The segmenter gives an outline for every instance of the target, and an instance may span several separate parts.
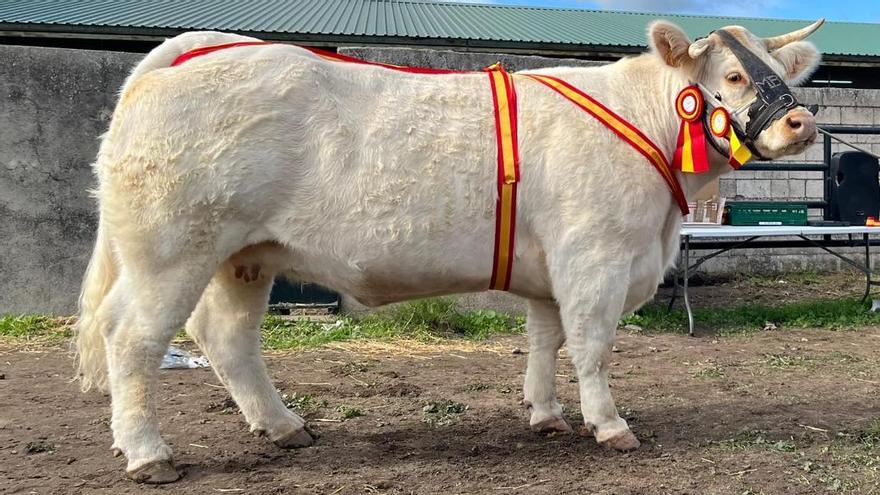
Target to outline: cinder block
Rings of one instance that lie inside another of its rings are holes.
[[[794,179],[788,179],[788,185],[789,197],[798,199],[806,197],[806,180]]]
[[[844,124],[855,125],[869,125],[874,123],[873,117],[874,109],[869,107],[851,107],[849,108],[843,108],[841,112],[841,119]]]
[[[727,198],[732,198],[737,195],[736,188],[736,180],[731,178],[721,178],[719,186],[719,192],[720,196]]]
[[[823,105],[823,92],[824,88],[791,88],[800,102],[807,104],[816,104]]]
[[[856,105],[860,107],[880,107],[880,91],[873,89],[856,89]]]
[[[784,199],[790,197],[789,189],[788,184],[788,180],[775,179],[771,181],[771,197],[774,199]]]
[[[821,107],[817,115],[817,122],[821,124],[841,124],[841,108],[836,106],[830,106],[828,107]]]
[[[814,171],[790,171],[789,175],[791,179],[822,179],[822,172]]]
[[[806,197],[812,199],[820,199],[824,197],[824,185],[822,180],[806,180],[805,195]]]
[[[742,196],[747,199],[771,199],[771,187],[770,180],[737,180],[737,194]]]
[[[824,148],[823,143],[820,141],[806,149],[805,156],[805,161],[816,161],[820,162],[824,160]]]
[[[789,171],[755,171],[755,177],[758,179],[789,179]]]
[[[835,88],[822,88],[820,105],[829,106],[838,106],[851,107],[856,106],[857,102],[858,90],[853,89]]]
[[[880,142],[880,136],[876,135],[868,134],[863,135],[857,135],[847,136],[845,139],[856,144],[875,143]]]

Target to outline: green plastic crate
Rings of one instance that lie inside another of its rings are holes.
[[[793,226],[802,226],[807,224],[807,206],[803,204],[742,202],[744,203],[729,203],[729,216],[730,224],[736,226],[778,226],[782,225]]]

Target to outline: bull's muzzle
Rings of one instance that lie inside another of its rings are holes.
[[[795,108],[787,113],[782,119],[784,128],[788,136],[788,142],[793,144],[811,142],[817,138],[817,129],[815,116],[807,110],[803,108]]]

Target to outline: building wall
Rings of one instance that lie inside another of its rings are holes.
[[[36,313],[69,314],[74,312],[80,281],[91,252],[96,221],[95,206],[87,191],[95,185],[90,166],[97,152],[99,136],[106,130],[118,89],[130,69],[143,55],[128,53],[1,45],[0,51],[0,127],[0,299],[0,313]],[[442,51],[368,48],[343,50],[348,54],[391,63],[477,70],[500,60],[510,71],[558,64],[593,65],[584,61]],[[786,172],[741,172],[722,183],[724,190],[752,199],[793,197],[802,198],[822,196],[814,178]],[[820,115],[829,122],[862,123],[878,122],[878,91],[804,90],[826,107]],[[835,267],[837,263],[813,250],[770,257],[738,252],[709,265],[710,270],[721,270]],[[806,156],[821,160],[821,151],[809,150]],[[868,143],[879,152],[880,141]]]
[[[95,205],[87,192],[95,183],[89,167],[96,155],[99,135],[105,131],[116,99],[116,92],[128,70],[140,57],[134,54],[32,47],[0,46],[0,135],[0,286],[0,313],[39,313],[69,314],[74,310],[81,278],[90,254],[96,222]]]

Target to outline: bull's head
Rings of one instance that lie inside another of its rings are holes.
[[[797,85],[807,79],[819,64],[820,54],[814,45],[803,40],[825,22],[821,20],[805,28],[783,35],[764,39],[757,37],[741,26],[728,26],[692,42],[678,26],[665,21],[658,21],[649,26],[649,38],[653,52],[668,65],[682,71],[689,81],[699,84],[706,95],[707,103],[728,108],[739,135],[759,157],[770,159],[801,152],[816,140],[817,134],[814,114],[798,103],[788,89],[787,84]]]

